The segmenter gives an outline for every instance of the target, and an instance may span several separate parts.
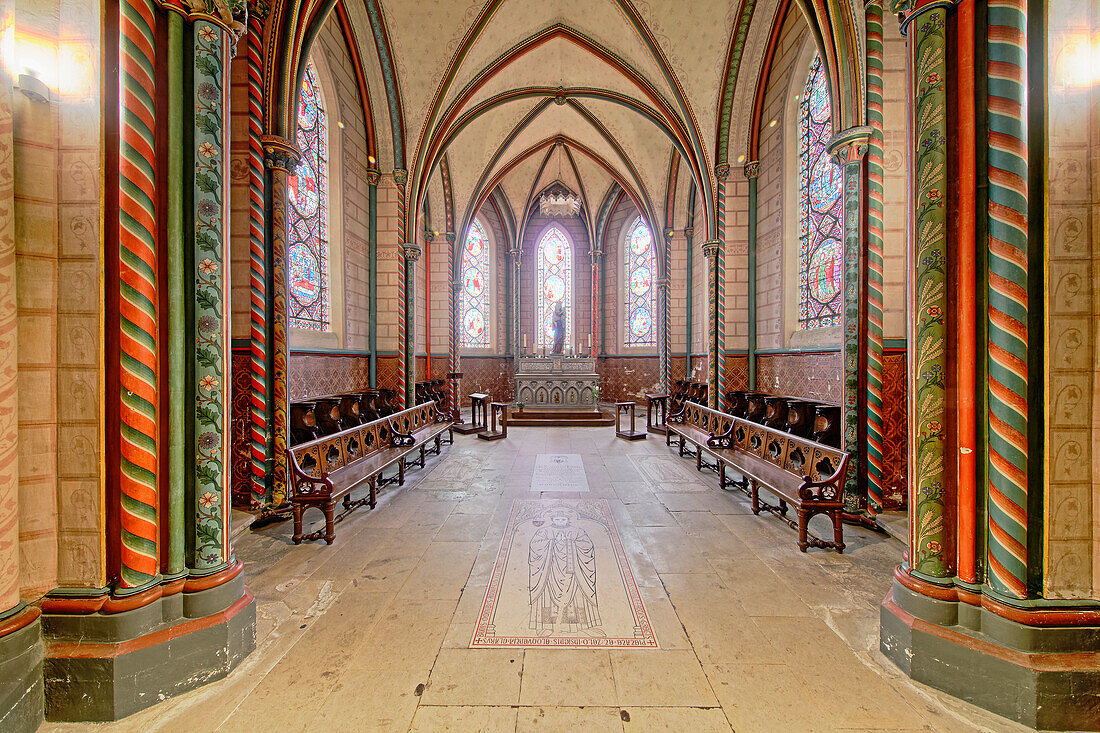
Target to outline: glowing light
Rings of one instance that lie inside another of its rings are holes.
[[[769,127],[775,127],[778,123],[778,119],[774,119],[769,122]]]
[[[345,125],[342,121],[338,121],[337,124],[337,125],[341,130],[345,129]]]
[[[738,163],[742,163],[745,161],[746,157],[743,153],[742,155],[738,156],[737,161]]]
[[[1055,58],[1053,79],[1055,84],[1063,88],[1087,88],[1100,83],[1100,32],[1091,35],[1087,33],[1075,33],[1064,36],[1062,46]]]
[[[10,22],[0,32],[0,61],[13,79],[22,74],[33,77],[44,84],[53,92],[66,97],[68,102],[95,99],[98,87],[98,76],[97,72],[99,60],[90,43],[69,41],[60,44],[53,38],[16,29]]]

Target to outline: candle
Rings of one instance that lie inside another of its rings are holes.
[[[588,336],[588,346],[590,350],[592,347],[593,341],[593,337],[591,333]]]
[[[522,346],[523,344],[523,349],[526,350],[527,346],[527,340],[525,332],[523,335]]]

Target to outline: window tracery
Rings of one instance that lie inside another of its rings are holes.
[[[625,306],[624,341],[626,346],[656,346],[656,312],[657,304],[655,283],[656,265],[656,254],[651,231],[640,215],[630,227],[626,238],[624,255],[625,269]]]
[[[843,304],[842,287],[843,247],[843,171],[833,161],[827,150],[827,144],[832,135],[832,113],[825,68],[819,56],[814,56],[799,104],[799,157],[798,161],[799,203],[799,328],[805,330],[840,325]]]
[[[461,324],[461,345],[465,347],[489,347],[488,315],[489,243],[486,233],[480,222],[474,220],[467,234],[463,248],[461,264],[461,281],[460,302]]]
[[[556,225],[552,225],[541,237],[537,246],[537,289],[536,296],[537,310],[536,347],[551,347],[553,343],[552,323],[554,306],[560,302],[565,312],[566,332],[564,342],[567,348],[572,342],[572,254],[570,242],[563,231]]]
[[[329,331],[331,327],[328,225],[328,150],[327,123],[315,66],[309,60],[303,77],[297,117],[296,144],[302,156],[297,169],[288,179],[288,206],[289,229],[287,260],[289,325],[294,328],[317,331]]]

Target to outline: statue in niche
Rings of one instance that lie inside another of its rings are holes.
[[[589,636],[604,636],[597,602],[595,546],[587,532],[575,524],[579,516],[567,506],[551,508],[533,523],[538,527],[529,544],[530,602],[529,627],[539,636],[548,636],[563,632],[570,633],[580,632]]]
[[[558,355],[563,353],[564,342],[566,330],[565,319],[565,312],[562,303],[559,301],[554,303],[551,318],[552,346],[551,353]]]

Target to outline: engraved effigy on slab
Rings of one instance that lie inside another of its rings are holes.
[[[603,500],[515,499],[471,643],[472,648],[658,648],[658,641],[649,620],[607,501]]]
[[[579,454],[537,454],[531,481],[531,490],[538,492],[589,492],[590,488],[586,476],[582,458]]]

